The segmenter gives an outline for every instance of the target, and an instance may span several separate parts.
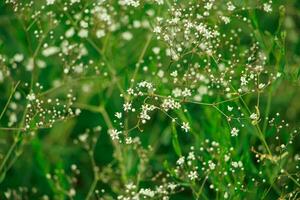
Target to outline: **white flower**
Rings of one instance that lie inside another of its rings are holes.
[[[175,97],[180,97],[182,93],[182,90],[179,88],[175,88],[172,92],[172,93],[174,96]]]
[[[125,5],[129,6],[138,7],[140,4],[139,0],[119,0],[119,2],[121,5]]]
[[[101,38],[105,36],[105,31],[101,29],[100,29],[96,31],[96,36],[97,38]]]
[[[86,133],[79,135],[79,139],[81,142],[85,142],[87,140],[88,136],[88,134]]]
[[[78,32],[78,36],[82,38],[87,38],[88,36],[88,30],[86,29],[82,29]]]
[[[131,110],[132,106],[133,105],[129,102],[127,102],[123,104],[124,111],[127,112]]]
[[[247,85],[248,82],[246,77],[244,76],[243,76],[239,79],[241,80],[241,84],[242,86]]]
[[[233,109],[233,107],[227,106],[227,109],[230,113]]]
[[[30,101],[32,101],[36,99],[36,97],[34,93],[29,93],[31,94],[28,94],[26,98]]]
[[[16,62],[19,62],[23,61],[24,57],[24,55],[22,54],[15,54],[13,58]]]
[[[157,26],[156,26],[153,31],[153,32],[158,34],[161,33],[161,27]]]
[[[231,3],[233,2],[228,2],[227,5],[228,10],[231,11],[235,10],[236,7]]]
[[[238,135],[239,129],[238,129],[234,127],[235,128],[232,128],[231,132],[231,136],[233,136],[233,137]]]
[[[209,168],[212,170],[214,170],[216,166],[217,165],[210,160],[208,163],[209,164]]]
[[[224,199],[228,199],[229,196],[227,192],[225,192],[224,195]]]
[[[263,89],[265,86],[265,84],[261,83],[260,83],[258,87],[259,89]]]
[[[250,116],[250,119],[255,120],[259,119],[258,118],[257,114],[256,113],[252,113]]]
[[[111,136],[112,140],[119,140],[119,136],[121,133],[121,131],[119,131],[116,129],[111,129],[109,130],[108,131],[109,135]]]
[[[191,90],[187,88],[185,88],[182,92],[182,96],[185,97],[191,96]]]
[[[165,111],[167,111],[171,109],[176,109],[180,108],[181,105],[179,105],[181,104],[172,99],[164,99],[164,100],[161,106]]]
[[[264,3],[263,6],[263,10],[266,12],[271,12],[272,10],[272,8],[270,4],[266,3]]]
[[[190,129],[189,123],[187,122],[183,122],[182,126],[180,127],[186,132],[188,132]]]
[[[127,31],[123,33],[122,32],[122,37],[123,39],[128,41],[132,39],[133,37],[132,33]]]
[[[155,1],[158,5],[162,5],[163,4],[163,0],[155,0]]]
[[[72,37],[75,33],[75,29],[72,27],[65,32],[65,36],[68,38]]]
[[[198,174],[197,171],[191,171],[188,175],[189,178],[191,178],[189,179],[193,181],[194,180],[198,178]]]
[[[183,156],[179,158],[176,163],[181,166],[182,165],[184,164],[185,160],[185,158]]]
[[[153,47],[152,49],[153,53],[157,55],[158,53],[159,55],[160,49],[159,47],[158,47]]]
[[[45,49],[42,51],[42,55],[46,57],[53,55],[59,52],[60,49],[58,47],[52,46],[53,47],[49,47]]]
[[[154,197],[155,193],[155,192],[147,188],[148,189],[144,189],[142,188],[139,192],[140,194],[150,197]]]
[[[116,112],[115,115],[119,120],[122,116],[122,113],[118,112]]]
[[[48,0],[46,1],[47,5],[51,5],[54,4],[55,0]]]

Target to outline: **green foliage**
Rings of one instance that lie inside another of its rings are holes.
[[[176,200],[191,199],[299,199],[300,189],[299,153],[300,85],[300,30],[300,3],[296,0],[279,1],[155,0],[23,0],[2,0],[0,4],[0,199],[99,199],[107,200],[172,199]]]

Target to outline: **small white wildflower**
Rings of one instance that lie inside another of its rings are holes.
[[[250,116],[250,119],[255,120],[259,119],[258,118],[257,114],[256,113],[252,113]]]
[[[120,112],[116,112],[115,115],[118,119],[121,119],[122,117],[122,113]]]
[[[225,162],[229,161],[230,157],[231,156],[226,155],[224,156],[224,160]]]
[[[164,71],[163,70],[159,70],[157,74],[159,78],[163,78],[164,76]]]
[[[179,158],[176,163],[178,163],[176,164],[182,166],[184,164],[185,160],[185,158],[183,156]]]
[[[227,106],[227,109],[230,113],[233,109],[233,107]]]
[[[224,199],[228,199],[229,196],[227,192],[225,192],[224,195]]]
[[[72,27],[65,32],[65,36],[68,38],[72,37],[75,33],[75,29]]]
[[[173,77],[177,77],[178,75],[178,73],[176,69],[175,71],[173,71],[170,75]]]
[[[121,131],[119,131],[116,129],[109,129],[108,132],[112,139],[113,140],[119,140],[119,136],[121,133]]]
[[[75,111],[75,115],[78,115],[76,116],[80,115],[81,111],[78,107]]]
[[[140,189],[139,193],[142,195],[144,195],[150,197],[154,197],[155,193],[155,192],[150,189],[146,188],[146,189],[141,188],[143,189]]]
[[[55,3],[55,0],[48,0],[46,1],[47,5],[51,5]]]
[[[73,197],[76,195],[76,190],[73,188],[71,188],[69,192],[69,194],[72,198]]]
[[[158,53],[159,55],[160,49],[159,47],[158,47],[153,47],[152,49],[153,53],[157,55]]]
[[[88,30],[86,29],[82,29],[78,32],[78,36],[82,38],[87,38],[88,36]]]
[[[198,178],[198,174],[197,171],[191,171],[188,175],[189,179],[193,181],[194,180]]]
[[[188,132],[190,129],[189,123],[187,122],[183,122],[182,126],[180,127],[186,132]]]
[[[185,88],[182,92],[182,96],[185,97],[191,96],[191,90],[187,88]]]
[[[235,10],[236,7],[231,3],[233,2],[228,2],[227,5],[228,10],[231,11]]]
[[[155,0],[155,1],[158,5],[162,5],[163,4],[163,0]]]
[[[156,26],[153,31],[153,32],[158,34],[161,33],[161,27],[157,26]]]
[[[58,47],[52,46],[50,47],[49,47],[45,49],[42,51],[42,55],[46,57],[51,56],[59,52],[60,49]]]
[[[263,89],[265,86],[265,84],[261,83],[260,83],[258,87],[259,89]]]
[[[30,101],[32,101],[36,99],[36,97],[34,93],[29,93],[31,94],[28,94],[26,98]]]
[[[241,84],[242,86],[247,85],[248,82],[246,77],[244,76],[243,76],[239,79],[241,80]]]
[[[226,24],[230,23],[230,18],[225,16],[221,16],[221,20]]]
[[[164,100],[161,106],[165,111],[167,111],[171,109],[179,109],[181,107],[180,103],[179,103],[172,99],[164,99]]]
[[[234,127],[235,128],[232,128],[231,132],[231,136],[233,136],[233,137],[238,135],[239,129],[238,129]]]
[[[88,138],[88,134],[86,133],[79,135],[79,137],[78,137],[81,142],[86,142],[87,138]]]
[[[105,31],[101,29],[100,29],[96,31],[96,36],[97,38],[101,38],[105,36]]]
[[[27,71],[33,71],[34,67],[34,59],[33,58],[29,58],[27,63],[26,66],[25,65]]]
[[[174,96],[175,97],[180,97],[182,93],[182,90],[180,88],[176,88],[174,89],[173,89],[172,93]]]
[[[22,62],[24,58],[24,55],[22,54],[15,54],[13,58],[15,62]]]
[[[209,168],[212,170],[214,170],[216,166],[217,165],[210,160],[208,163],[209,164]]]
[[[196,158],[193,151],[189,152],[189,154],[187,158],[189,160],[195,160]]]
[[[126,144],[132,144],[132,142],[133,142],[131,137],[127,137],[125,140]]]
[[[268,12],[272,12],[272,8],[270,4],[266,3],[264,3],[263,6],[263,10],[268,13]]]
[[[47,65],[45,61],[37,59],[39,60],[35,61],[37,62],[37,66],[42,69],[46,67]]]
[[[127,31],[123,33],[122,32],[122,37],[123,39],[128,41],[132,39],[133,37],[132,33]]]
[[[131,110],[132,108],[132,104],[129,102],[127,102],[123,104],[124,111],[127,112]]]

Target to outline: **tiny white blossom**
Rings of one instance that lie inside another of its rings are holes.
[[[270,4],[266,3],[264,3],[263,6],[263,10],[268,13],[268,12],[272,12],[272,8]]]
[[[188,175],[189,179],[193,181],[194,180],[198,178],[198,174],[197,171],[191,171]]]
[[[116,112],[115,115],[119,120],[122,116],[122,113],[118,112]]]
[[[119,140],[119,136],[121,133],[121,131],[119,131],[116,129],[111,129],[108,131],[110,136],[111,136],[112,140]]]
[[[28,94],[26,98],[30,101],[32,101],[36,99],[36,97],[34,93],[29,93],[31,94]]]
[[[183,156],[179,158],[176,163],[178,164],[176,165],[180,165],[180,166],[184,164],[185,160],[185,158]]]
[[[127,102],[123,104],[124,111],[127,112],[131,110],[132,108],[132,104],[129,102]]]
[[[234,127],[235,128],[232,128],[231,132],[231,136],[233,136],[233,137],[238,135],[239,129],[238,129]]]
[[[186,132],[188,132],[190,129],[189,123],[187,122],[183,122],[182,126],[180,127]]]

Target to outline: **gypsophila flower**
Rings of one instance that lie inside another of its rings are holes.
[[[154,197],[155,193],[155,192],[150,189],[146,188],[148,189],[141,188],[143,189],[140,189],[139,193],[146,196],[150,197]]]
[[[188,175],[188,178],[192,181],[198,178],[198,174],[197,171],[190,171]]]
[[[234,127],[234,128],[231,129],[231,136],[234,136],[232,137],[238,136],[239,129],[238,131],[238,129]]]
[[[180,127],[186,132],[188,132],[190,129],[189,123],[187,122],[183,122],[182,126]]]
[[[266,3],[264,3],[263,6],[263,10],[266,12],[272,12],[272,8],[270,4]]]
[[[182,92],[182,96],[185,97],[191,96],[191,90],[187,88],[185,88]]]
[[[118,119],[121,119],[122,117],[122,113],[118,112],[116,112],[115,115]]]
[[[123,108],[125,112],[127,112],[131,110],[132,108],[132,104],[129,102],[127,102],[123,104]]]
[[[184,164],[185,160],[185,158],[183,156],[179,158],[176,163],[181,166],[182,165]]]
[[[26,98],[30,101],[34,101],[36,98],[35,94],[33,93],[29,93],[31,94],[28,94]]]
[[[51,5],[55,3],[55,0],[47,0],[46,3],[47,1],[47,5]]]
[[[111,137],[112,140],[119,140],[119,135],[123,132],[116,130],[118,129],[109,129],[108,132]]]
[[[236,7],[234,6],[232,2],[228,2],[227,5],[228,10],[231,11],[235,10]]]
[[[250,119],[255,120],[259,119],[258,118],[257,114],[256,113],[252,113],[250,116]]]

